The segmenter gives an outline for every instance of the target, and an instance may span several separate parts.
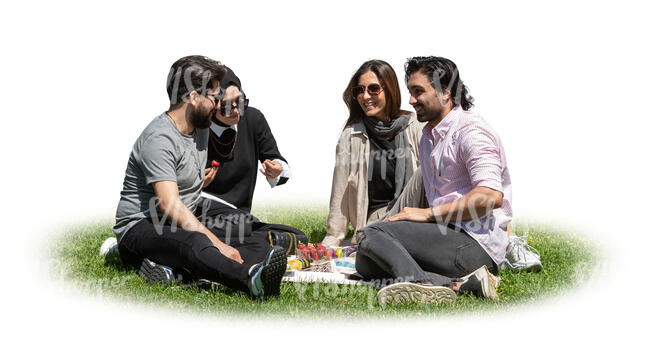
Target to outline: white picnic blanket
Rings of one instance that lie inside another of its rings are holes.
[[[351,285],[357,285],[361,282],[357,280],[353,280],[347,279],[348,275],[341,273],[323,272],[301,271],[287,271],[281,281],[296,282],[310,282],[331,283]]]

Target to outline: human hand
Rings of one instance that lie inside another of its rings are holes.
[[[385,220],[389,222],[402,221],[427,222],[431,222],[431,214],[429,208],[425,208],[423,209],[419,208],[415,208],[405,207],[403,210],[387,219]]]
[[[272,179],[278,177],[282,171],[283,170],[281,164],[277,162],[266,159],[262,164],[262,168],[260,170],[261,173],[267,177]]]
[[[224,243],[221,244],[217,246],[217,248],[222,254],[228,258],[233,260],[242,265],[243,261],[243,260],[238,250],[232,247],[227,245]]]
[[[214,179],[218,170],[219,166],[219,163],[213,161],[212,165],[214,165],[212,167],[205,169],[205,175],[204,179],[203,188],[207,187]]]

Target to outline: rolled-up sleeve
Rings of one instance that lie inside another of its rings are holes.
[[[480,187],[487,187],[503,193],[502,179],[503,165],[501,155],[501,147],[499,138],[491,131],[483,126],[473,124],[465,127],[459,130],[459,138],[461,158],[464,162],[469,174],[471,182],[473,188]]]

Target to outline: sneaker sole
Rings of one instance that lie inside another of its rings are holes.
[[[510,270],[516,272],[537,272],[541,271],[542,267],[542,266],[541,262],[532,264],[533,265],[513,265],[509,263],[506,261],[504,261],[503,268],[499,268],[502,270],[506,270],[504,269]]]
[[[501,281],[501,278],[497,277],[490,273],[485,265],[475,272],[477,277],[481,282],[484,296],[494,301],[498,301],[499,299],[496,289]],[[487,292],[486,292],[484,283],[487,281]]]
[[[279,246],[274,246],[271,250],[270,254],[261,273],[261,278],[264,289],[264,297],[278,296],[280,293],[280,285],[283,277],[286,270],[287,260],[286,254],[284,248]]]
[[[142,277],[146,280],[148,284],[154,284],[158,283],[160,284],[171,285],[173,282],[172,278],[170,278],[165,270],[161,267],[151,261],[144,258],[138,271],[138,275]]]
[[[436,286],[425,286],[412,283],[398,283],[382,288],[377,295],[377,300],[382,307],[390,303],[394,303],[403,304],[411,302],[416,302],[428,304],[437,303],[453,303],[456,299],[456,293],[451,289],[446,287]]]

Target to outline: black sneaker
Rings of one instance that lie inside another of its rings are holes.
[[[498,301],[498,295],[495,288],[498,286],[500,279],[489,272],[486,266],[481,267],[470,274],[462,278],[463,283],[459,288],[459,293],[464,294],[472,294],[477,297],[488,298],[494,301]]]
[[[171,268],[163,265],[157,264],[150,260],[145,258],[142,262],[140,267],[138,271],[138,275],[146,279],[147,283],[152,284],[159,284],[170,285],[174,283],[181,282],[183,278],[181,274],[175,274]]]
[[[280,292],[280,284],[283,276],[286,270],[287,260],[285,249],[279,246],[273,246],[263,261],[253,266],[250,271],[249,288],[252,295],[257,298],[265,298],[273,296],[278,296]]]

